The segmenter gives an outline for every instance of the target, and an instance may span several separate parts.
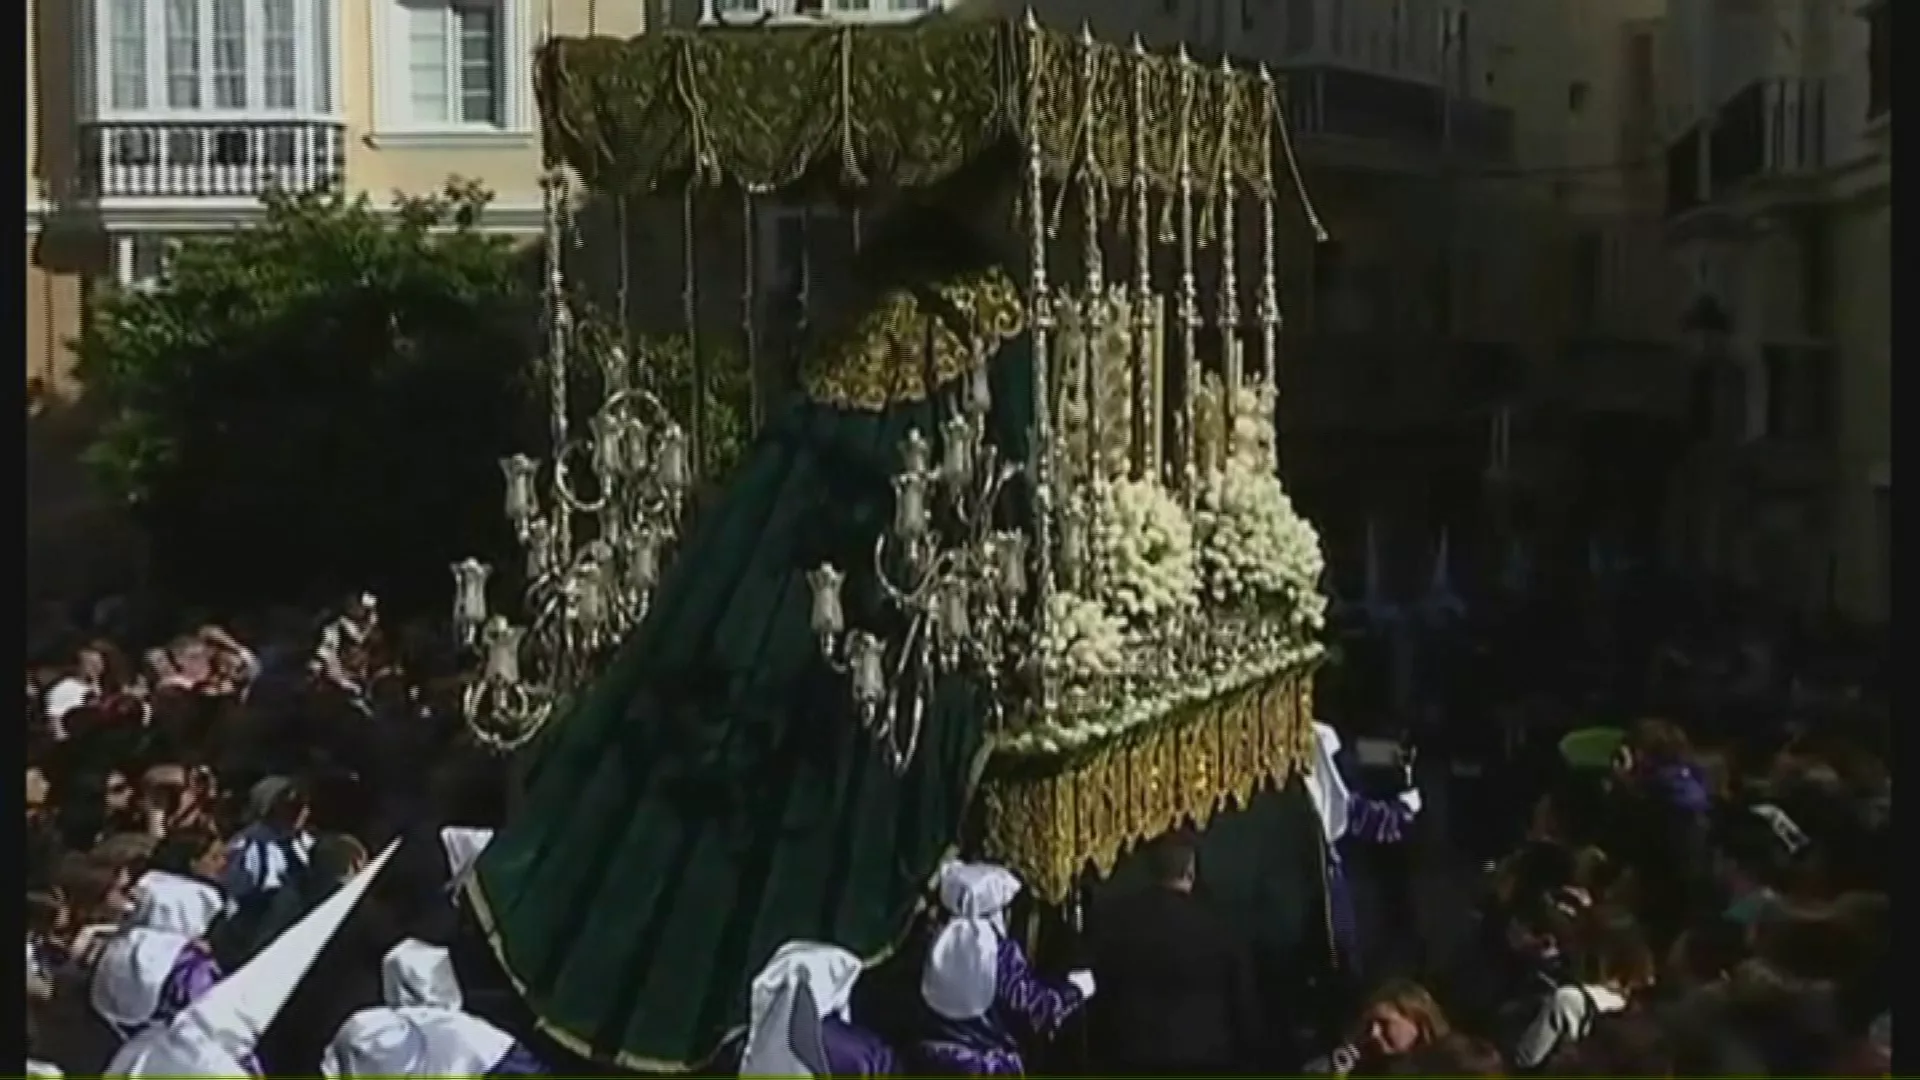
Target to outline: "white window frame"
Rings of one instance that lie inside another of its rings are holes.
[[[294,0],[296,77],[294,109],[269,107],[266,102],[264,11],[260,0],[246,0],[246,105],[239,108],[216,108],[213,50],[213,0],[197,0],[196,40],[199,107],[175,107],[168,104],[167,31],[167,0],[144,0],[144,104],[134,107],[115,106],[114,95],[111,0],[75,0],[81,30],[76,36],[82,71],[88,73],[85,115],[102,122],[262,120],[300,122],[333,122],[341,117],[341,13],[344,5],[355,0]]]
[[[484,6],[494,8],[500,29],[499,123],[423,122],[412,116],[408,47],[407,4],[400,0],[369,0],[373,11],[373,57],[376,129],[369,138],[376,144],[434,146],[444,141],[460,146],[502,141],[516,145],[531,140],[535,130],[532,94],[533,36],[528,22],[531,6],[526,0],[440,0],[449,7]],[[457,53],[449,59],[457,65]]]
[[[891,24],[908,22],[944,9],[949,0],[927,0],[924,8],[903,11],[895,6],[900,0],[866,0],[867,10],[856,10],[851,6],[860,0],[748,0],[741,10],[721,11],[724,0],[701,0],[699,26],[757,25],[818,25],[822,23],[863,24]],[[807,10],[817,5],[820,10]]]

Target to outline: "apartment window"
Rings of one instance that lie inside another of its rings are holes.
[[[1876,119],[1890,110],[1890,96],[1891,0],[1883,0],[1867,14],[1869,22],[1869,90],[1868,119]]]
[[[530,45],[526,42],[524,0],[379,0],[386,8],[386,34],[375,36],[376,104],[381,135],[464,136],[529,130]]]
[[[92,90],[103,120],[176,118],[183,114],[285,113],[330,115],[334,108],[330,74],[334,36],[335,0],[100,0],[97,6],[81,6],[92,17],[90,54],[98,58]]]
[[[503,38],[499,7],[494,3],[414,0],[404,5],[406,30],[407,118],[413,125],[424,127],[502,126]]]

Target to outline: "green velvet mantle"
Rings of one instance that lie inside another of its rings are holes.
[[[722,498],[685,540],[649,615],[580,702],[544,732],[528,770],[523,806],[483,855],[468,891],[502,965],[549,1034],[581,1056],[650,1071],[698,1067],[746,1013],[748,981],[779,944],[798,938],[837,942],[870,959],[889,951],[957,835],[984,755],[982,712],[966,685],[942,686],[917,758],[904,777],[892,775],[852,716],[845,681],[822,665],[810,627],[806,571],[825,560],[847,569],[848,623],[891,633],[865,575],[873,539],[889,519],[898,445],[911,427],[931,434],[954,392],[951,383],[927,399],[870,411],[802,401],[770,425],[751,447]],[[994,437],[1005,452],[1024,458],[1031,403],[1029,365],[1016,344],[993,361]]]

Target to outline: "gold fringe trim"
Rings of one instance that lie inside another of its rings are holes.
[[[1311,747],[1312,671],[1293,672],[1200,705],[1051,768],[1037,766],[989,776],[984,788],[984,854],[1017,872],[1034,895],[1053,904],[1067,901],[1085,868],[1107,876],[1129,848],[1186,822],[1199,827],[1228,805],[1246,806],[1261,789],[1282,784],[1306,761]]]

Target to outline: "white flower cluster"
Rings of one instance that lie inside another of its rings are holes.
[[[1124,666],[1125,626],[1099,602],[1073,592],[1058,591],[1049,596],[1045,635],[1040,643],[1043,659],[1049,674],[1071,684],[1116,673]]]
[[[1160,620],[1192,609],[1198,605],[1200,582],[1195,556],[1192,524],[1176,496],[1151,480],[1121,480],[1101,485],[1095,496],[1095,523],[1091,552],[1097,568],[1100,600],[1130,629],[1141,630]]]
[[[1279,478],[1273,474],[1271,397],[1262,390],[1243,389],[1237,397],[1232,450],[1223,469],[1205,478],[1198,500],[1195,524],[1199,550],[1198,560],[1208,600],[1218,605],[1285,609],[1293,629],[1309,633],[1323,628],[1327,601],[1317,587],[1324,568],[1324,553],[1316,530],[1293,506]]]

